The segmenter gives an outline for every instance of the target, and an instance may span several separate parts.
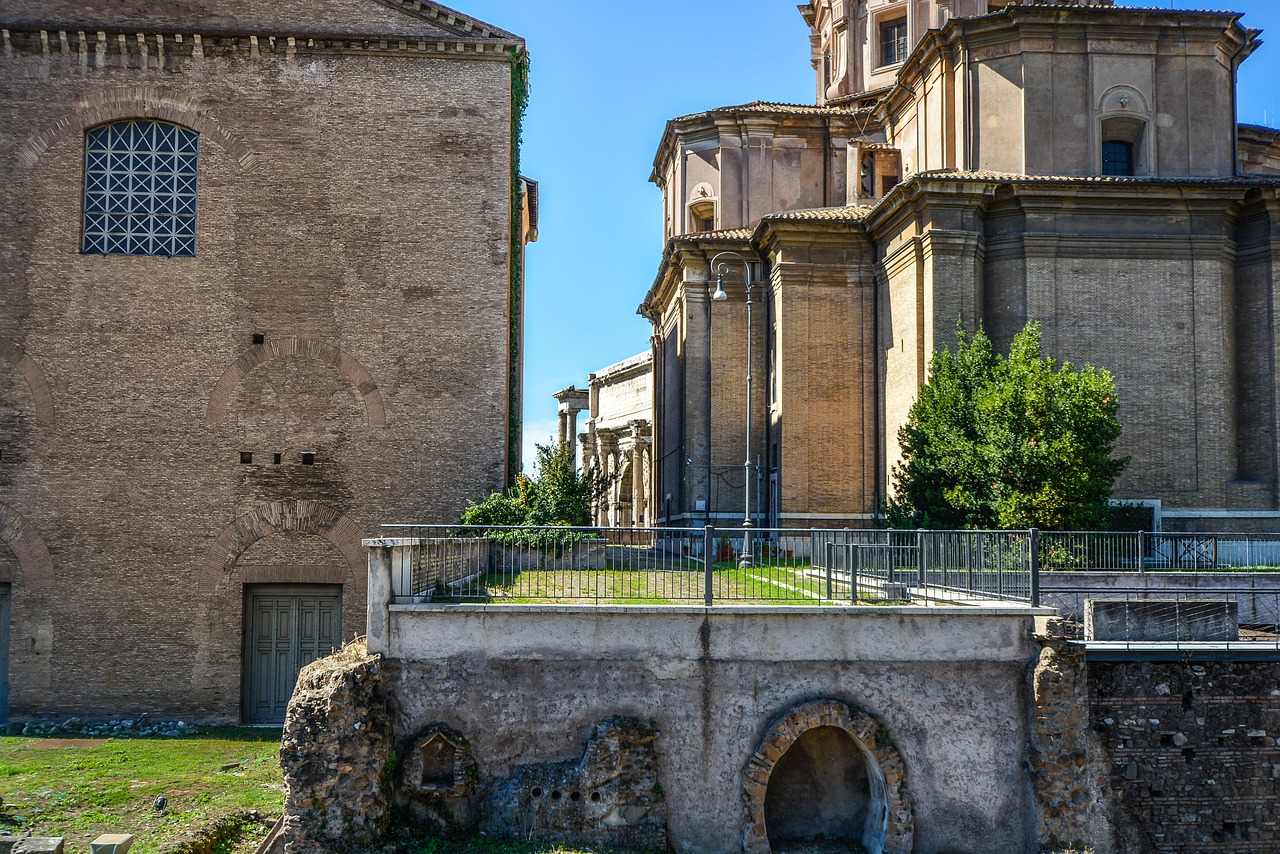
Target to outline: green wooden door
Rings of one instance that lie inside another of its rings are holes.
[[[0,725],[8,724],[9,673],[10,621],[10,611],[11,588],[9,584],[0,585]]]
[[[311,662],[339,647],[341,630],[341,587],[306,585],[264,585],[246,588],[246,634],[243,696],[244,700],[243,716],[246,723],[283,723],[300,668]]]

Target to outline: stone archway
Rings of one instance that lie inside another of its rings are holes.
[[[840,700],[822,699],[797,705],[773,721],[743,772],[748,824],[743,847],[748,854],[767,854],[774,842],[840,838],[853,838],[870,854],[910,854],[914,832],[913,808],[907,787],[905,763],[880,722],[872,714]],[[806,808],[800,814],[789,806],[794,802],[804,802]]]

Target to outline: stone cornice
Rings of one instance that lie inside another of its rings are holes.
[[[85,67],[162,67],[167,58],[199,59],[218,57],[258,59],[303,56],[354,56],[450,58],[509,62],[523,54],[525,44],[517,39],[457,37],[413,38],[381,35],[274,35],[210,30],[202,33],[41,30],[0,28],[0,57],[26,56],[63,57]]]

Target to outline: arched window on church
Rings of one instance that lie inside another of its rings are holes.
[[[715,201],[710,199],[694,202],[690,207],[691,224],[694,231],[701,232],[715,231]]]
[[[1143,119],[1132,117],[1115,117],[1102,120],[1101,133],[1101,152],[1100,173],[1105,176],[1135,176],[1149,173],[1149,168],[1144,159],[1146,123]]]
[[[86,254],[162,256],[194,256],[196,252],[196,225],[199,134],[179,125],[149,120],[124,120],[94,127],[86,133],[83,214],[82,252]]]

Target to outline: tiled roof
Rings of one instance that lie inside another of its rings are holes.
[[[837,206],[786,211],[766,215],[762,220],[775,221],[813,221],[856,222],[862,220],[874,209],[869,206]]]
[[[692,232],[675,236],[672,240],[705,241],[744,241],[749,239],[753,233],[752,229],[739,228],[737,229],[725,229],[712,231]]]
[[[682,116],[671,120],[675,122],[716,114],[758,114],[763,115],[776,114],[829,116],[851,116],[870,113],[871,108],[857,109],[846,106],[821,106],[759,101],[754,101],[746,104],[722,106],[708,110]]]

